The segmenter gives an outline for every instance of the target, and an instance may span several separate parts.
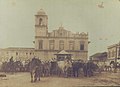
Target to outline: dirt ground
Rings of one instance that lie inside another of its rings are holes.
[[[103,72],[103,73],[95,75],[96,76],[91,77],[87,77],[81,76],[78,78],[71,78],[55,77],[43,77],[40,79],[42,80],[34,83],[31,83],[30,81],[30,74],[28,73],[19,73],[11,74],[7,74],[6,73],[7,77],[0,77],[0,87],[72,87],[87,86],[120,86],[120,72],[118,73]]]

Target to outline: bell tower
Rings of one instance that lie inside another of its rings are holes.
[[[35,16],[35,36],[47,36],[48,30],[48,17],[44,11],[42,10],[44,9],[40,9]]]

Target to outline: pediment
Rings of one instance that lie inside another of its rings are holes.
[[[74,33],[65,29],[63,28],[65,27],[59,27],[58,29],[54,30],[51,32],[50,32],[48,36],[53,37],[72,37],[83,38],[87,38],[88,34],[83,32],[82,33],[76,32],[78,33]]]

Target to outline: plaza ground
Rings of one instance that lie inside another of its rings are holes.
[[[19,73],[11,74],[7,74],[6,73],[7,77],[0,77],[0,87],[72,87],[87,86],[120,86],[120,72],[117,73],[103,72],[100,74],[96,74],[95,76],[91,77],[87,77],[81,76],[78,78],[66,78],[54,76],[55,77],[43,77],[40,79],[42,80],[35,83],[31,83],[30,80],[30,74],[28,73]]]

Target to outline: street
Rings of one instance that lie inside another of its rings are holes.
[[[32,83],[30,81],[30,74],[28,73],[19,73],[11,74],[7,74],[6,73],[7,77],[0,77],[0,87],[72,87],[87,86],[120,86],[120,72],[118,73],[103,72],[102,74],[99,74],[95,76],[91,77],[85,77],[81,76],[78,78],[71,78],[55,77],[57,76],[51,77],[43,77],[42,76],[41,81],[36,81],[38,82]]]

